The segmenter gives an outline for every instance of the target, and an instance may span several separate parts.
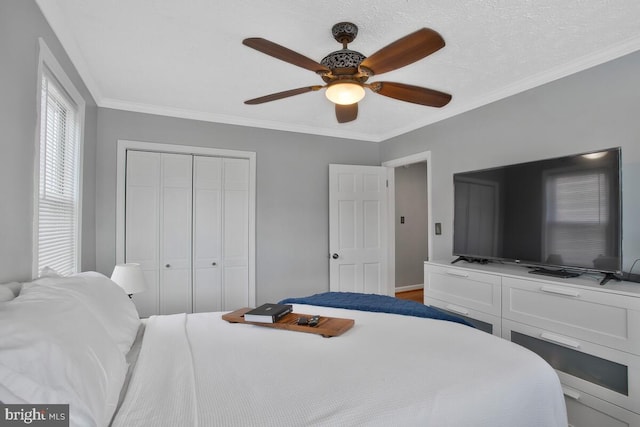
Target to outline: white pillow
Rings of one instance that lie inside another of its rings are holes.
[[[44,266],[40,271],[39,278],[50,277],[54,277],[59,278],[64,277],[61,275],[55,270],[47,266]]]
[[[50,277],[40,278],[32,283],[49,287],[57,290],[62,294],[66,294],[78,301],[88,309],[99,321],[124,355],[128,352],[137,334],[140,324],[140,319],[134,304],[123,289],[104,275],[96,272],[84,272],[68,277]]]
[[[15,296],[12,290],[8,287],[3,284],[0,284],[0,302],[4,302],[14,300]]]
[[[127,370],[127,364],[123,354],[98,320],[83,304],[56,289],[31,283],[25,285],[17,298],[0,306],[0,384],[0,400],[6,403],[68,403],[70,407],[71,425],[108,425],[115,410]]]
[[[8,301],[14,298],[19,295],[22,285],[18,282],[9,282],[0,284],[0,291],[5,299],[0,298],[0,301]],[[12,294],[12,296],[8,295],[10,294],[6,292],[7,288]]]

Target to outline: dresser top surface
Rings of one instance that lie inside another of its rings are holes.
[[[511,277],[545,283],[585,288],[596,291],[620,294],[640,298],[640,283],[610,280],[604,285],[599,285],[604,276],[597,273],[584,273],[578,277],[572,278],[558,278],[547,276],[530,274],[531,267],[498,262],[491,262],[484,264],[461,261],[451,264],[455,257],[449,259],[429,261],[425,261],[425,265],[432,265],[446,268],[466,270],[499,275],[505,277]]]

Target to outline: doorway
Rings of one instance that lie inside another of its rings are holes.
[[[396,199],[401,196],[396,194],[396,173],[389,174],[390,178],[389,186],[390,192],[389,214],[388,218],[389,226],[389,252],[388,256],[389,262],[389,277],[393,279],[394,292],[410,291],[416,289],[423,289],[423,275],[419,275],[422,280],[415,278],[419,274],[416,270],[423,271],[423,262],[428,260],[432,252],[432,234],[431,173],[431,151],[427,151],[404,157],[395,159],[382,163],[382,166],[401,172],[397,168],[409,168],[413,166],[417,175],[419,167],[423,169],[426,182],[426,194],[419,204],[426,204],[425,214],[426,218],[411,218],[396,212]],[[397,227],[406,227],[417,226],[419,222],[420,226],[416,227],[417,234],[421,236],[421,245],[416,246],[413,250],[422,251],[426,250],[421,259],[415,253],[411,258],[412,267],[411,279],[405,273],[403,265],[406,260],[406,253],[396,247],[396,237],[406,234]],[[418,283],[407,283],[411,281],[418,281]],[[401,216],[405,216],[403,224]],[[397,272],[398,268],[404,270]],[[417,221],[412,223],[408,221]]]

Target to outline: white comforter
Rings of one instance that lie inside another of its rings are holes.
[[[567,426],[563,396],[557,375],[549,365],[533,353],[507,341],[456,323],[389,314],[363,312],[295,304],[294,312],[356,319],[354,327],[341,336],[330,338],[245,324],[231,324],[221,319],[222,313],[158,316],[149,318],[139,357],[124,401],[113,422],[115,427],[152,426],[277,426],[338,425],[508,427]]]

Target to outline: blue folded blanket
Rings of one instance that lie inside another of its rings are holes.
[[[470,323],[459,317],[451,315],[435,308],[413,301],[400,299],[384,295],[355,293],[347,292],[327,292],[306,297],[294,298],[288,298],[278,302],[281,304],[304,304],[365,311],[390,313],[404,315],[450,321],[459,323],[474,327]]]

